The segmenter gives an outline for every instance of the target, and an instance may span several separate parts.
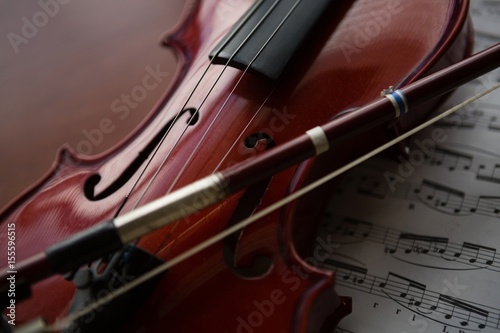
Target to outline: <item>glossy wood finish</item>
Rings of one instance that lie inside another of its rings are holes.
[[[186,106],[199,109],[199,118],[195,124],[185,127],[190,115],[184,114],[178,120],[122,211],[132,210],[147,187],[142,203],[155,199],[167,192],[256,154],[266,146],[261,140],[254,149],[246,147],[243,140],[255,133],[266,133],[278,145],[348,109],[357,107],[377,98],[382,88],[412,81],[448,61],[457,61],[466,54],[465,1],[440,1],[430,0],[414,2],[360,0],[344,2],[332,15],[321,22],[319,32],[305,47],[268,100],[272,87],[262,79],[246,75],[239,82],[241,71],[213,65]],[[303,207],[290,206],[248,227],[240,236],[233,259],[238,267],[249,265],[256,254],[271,257],[273,266],[259,278],[244,278],[235,274],[222,257],[222,245],[218,244],[168,271],[149,300],[138,308],[137,314],[127,325],[127,330],[172,331],[237,331],[243,320],[262,332],[296,332],[317,331],[320,323],[336,309],[339,301],[331,292],[334,280],[331,274],[315,269],[297,255],[294,239],[300,239],[300,253],[308,245],[303,236],[312,234],[315,225]],[[139,173],[135,173],[126,184],[104,199],[91,202],[81,190],[87,179],[97,173],[102,177],[96,188],[97,194],[110,186],[131,161],[184,106],[187,99],[207,65],[207,56],[217,42],[253,2],[246,0],[222,13],[216,10],[225,0],[195,2],[189,9],[186,20],[165,40],[182,56],[175,84],[163,97],[149,118],[117,147],[96,158],[83,158],[67,148],[60,152],[56,166],[48,176],[1,214],[3,234],[7,221],[15,221],[19,230],[18,259],[40,252],[48,246],[96,223],[114,216]],[[247,200],[243,192],[220,204],[141,239],[140,246],[166,260],[225,228],[230,222],[234,212],[241,209],[239,200]],[[58,277],[36,284],[33,299],[18,308],[18,321],[42,314],[51,320],[64,315],[72,290],[71,285]],[[315,164],[310,162],[281,173],[270,180],[263,197],[247,199],[261,209],[302,185],[315,175],[310,173]],[[322,168],[333,167],[361,153],[392,133],[383,127],[371,133],[367,145],[366,138],[354,138],[337,146],[335,162],[321,164]],[[272,313],[253,323],[252,315],[265,301],[274,303]],[[206,96],[222,70],[224,74],[206,100]],[[308,202],[317,210],[321,201],[317,198]],[[158,176],[148,189],[148,184],[161,166]],[[444,54],[451,42],[454,47],[451,53]],[[170,157],[162,168],[160,163],[166,155]],[[175,140],[185,131],[181,141]],[[311,311],[320,308],[327,311]]]

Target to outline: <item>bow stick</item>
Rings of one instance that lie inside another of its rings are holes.
[[[396,119],[408,112],[412,108],[448,92],[500,66],[500,43],[458,63],[424,78],[403,88],[388,93],[382,98],[351,113],[310,130],[295,139],[264,153],[250,160],[239,163],[225,170],[203,178],[174,192],[121,216],[99,224],[49,248],[45,251],[18,263],[16,274],[21,289],[28,293],[30,285],[57,273],[63,274],[76,269],[82,265],[119,250],[126,244],[148,233],[219,202],[250,185],[309,158],[316,156],[329,150],[330,144],[339,140],[358,135],[362,132]],[[12,273],[5,269],[0,274],[0,292],[5,295],[8,288],[7,276]],[[349,168],[355,165],[350,163]]]

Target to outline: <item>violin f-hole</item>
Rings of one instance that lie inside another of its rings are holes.
[[[89,177],[84,184],[83,189],[85,197],[91,201],[98,201],[108,197],[114,193],[130,180],[130,179],[147,159],[168,133],[169,130],[187,111],[190,115],[186,125],[191,126],[195,125],[199,119],[199,115],[195,108],[186,108],[164,126],[137,156],[116,179],[116,180],[100,193],[96,194],[95,192],[95,188],[102,178],[100,174],[94,174]]]
[[[259,133],[261,132],[257,133],[254,133],[247,137],[244,141],[244,146],[249,149],[254,149],[257,145],[259,141],[265,140],[266,148],[271,148],[275,146],[275,143],[272,137],[265,133]]]
[[[255,255],[250,266],[242,267],[236,267],[236,256],[237,246],[243,231],[243,229],[227,237],[224,241],[223,248],[223,256],[226,263],[233,272],[240,276],[248,278],[254,278],[266,274],[272,266],[272,262],[270,257],[263,255]],[[230,222],[229,227],[237,223],[251,215],[260,203],[261,199],[268,187],[271,178],[268,178],[248,188],[240,200]],[[260,142],[264,141],[267,149],[274,147],[276,145],[272,137],[264,133],[256,133],[247,137],[244,141],[244,146],[248,149],[255,149]]]

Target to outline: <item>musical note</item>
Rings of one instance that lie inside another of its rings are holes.
[[[400,235],[400,239],[405,240],[410,240],[410,242],[406,242],[407,246],[402,246],[405,250],[404,252],[407,254],[413,253],[422,254],[427,254],[432,251],[434,253],[442,254],[446,252],[447,247],[448,243],[448,238],[428,236],[404,233]],[[443,247],[442,245],[446,245]]]
[[[394,245],[386,245],[384,249],[384,253],[389,254],[394,254],[396,253],[398,248],[399,248],[399,239],[398,242]]]
[[[442,310],[445,314],[445,318],[449,320],[453,318],[457,318],[462,327],[469,326],[471,322],[476,323],[478,328],[482,329],[486,327],[488,323],[489,312],[485,310],[475,306],[473,306],[465,302],[449,296],[441,294],[439,297],[439,301],[440,301],[451,306],[451,309],[444,309],[443,305]],[[475,316],[473,315],[478,315],[479,317]]]
[[[440,147],[436,147],[433,154],[428,157],[426,163],[431,166],[440,166],[448,168],[449,171],[460,170],[472,170],[473,166],[473,161],[474,159],[472,155]],[[497,183],[500,183],[500,164],[492,162],[488,163],[484,162],[473,168],[477,168],[476,175],[476,179]],[[494,129],[500,130],[500,121],[497,121],[497,116],[491,116],[492,120],[489,124],[490,129],[497,127]],[[493,123],[493,119],[495,120],[496,124]]]
[[[497,250],[494,248],[465,242],[461,244],[450,242],[448,238],[435,236],[407,233],[391,228],[383,227],[365,220],[359,220],[346,217],[342,218],[336,216],[334,219],[341,222],[334,228],[325,227],[326,229],[325,234],[329,235],[332,239],[336,237],[336,242],[342,244],[345,237],[359,239],[363,241],[368,241],[384,245],[384,253],[392,255],[397,259],[401,259],[408,263],[412,263],[421,267],[431,267],[444,270],[455,269],[465,270],[467,265],[472,269],[480,268],[500,272],[500,261],[496,256]],[[436,260],[419,260],[397,256],[399,249],[403,255],[415,254],[418,256],[428,256],[445,261],[440,266]],[[460,265],[450,264],[452,263],[460,263]]]
[[[469,211],[473,213],[480,213],[484,215],[496,217],[500,217],[500,196],[481,196],[476,199],[475,204],[470,206]]]
[[[474,196],[468,195],[464,192],[448,186],[429,180],[425,179],[419,184],[415,184],[408,181],[394,185],[394,191],[389,190],[387,184],[384,183],[382,173],[378,174],[366,174],[362,176],[350,175],[349,180],[342,183],[342,189],[341,193],[345,193],[349,189],[355,189],[358,194],[364,195],[378,199],[386,199],[386,197],[392,197],[409,200],[417,199],[431,208],[444,213],[455,215],[463,215],[478,214],[495,217],[500,217],[500,196]],[[495,175],[498,173],[495,169]]]
[[[444,118],[436,123],[436,126],[444,128],[459,129],[474,129],[476,126],[480,117],[483,116],[482,111],[476,110],[470,112],[458,112],[454,115]]]
[[[426,159],[426,163],[431,166],[440,166],[448,168],[449,171],[462,170],[472,170],[473,166],[473,161],[474,159],[472,155],[463,153],[440,147],[436,147],[433,154]],[[476,179],[496,183],[500,183],[500,164],[491,161],[496,161],[496,158],[489,162],[484,162],[473,167],[477,169],[476,174]],[[500,129],[500,120],[497,125],[490,122],[489,127],[491,130],[495,125],[499,131]],[[496,121],[497,117],[492,115],[492,119]]]
[[[427,180],[423,180],[420,188],[414,190],[415,193],[423,202],[428,204],[441,211],[457,214],[461,212],[464,204],[465,193],[461,191]]]
[[[490,121],[488,125],[488,128],[491,130],[500,131],[500,121],[499,121],[497,116],[491,116]]]
[[[474,244],[464,242],[460,252],[457,252],[453,255],[458,258],[461,257],[461,258],[465,257],[471,263],[475,263],[480,261],[487,265],[492,265],[495,259],[496,254],[496,250],[492,248]]]
[[[355,173],[367,172],[361,168],[348,177],[348,181],[343,181],[341,185],[341,191],[337,191],[336,195],[343,195],[350,189],[354,189],[356,193],[378,199],[387,199],[387,197],[392,197],[409,200],[413,200],[417,199],[431,208],[444,213],[455,215],[469,215],[472,213],[495,217],[500,217],[500,197],[494,196],[471,196],[460,190],[426,179],[419,184],[412,183],[409,181],[393,184],[394,189],[390,191],[387,183],[383,179],[383,172],[373,174],[373,169],[371,174],[369,173],[359,176]],[[497,164],[495,171],[495,178],[500,171],[500,164]]]
[[[500,183],[500,164],[496,163],[497,164],[486,166],[488,165],[483,164],[479,165],[479,169],[476,175],[476,179],[486,181],[497,183]]]
[[[357,190],[359,194],[360,193],[371,196],[377,198],[383,199],[386,195],[387,194],[388,188],[382,181],[376,179],[374,180],[370,180],[366,178],[364,178],[362,183],[359,186]]]
[[[478,130],[500,131],[500,122],[496,114],[491,114],[491,111],[477,110],[470,111],[464,111],[450,117],[444,119],[437,123],[438,127],[460,130],[473,130],[480,131]],[[499,76],[495,78],[492,73],[492,76],[476,81],[476,84],[487,85],[491,85],[498,82]],[[488,106],[488,103],[484,103],[480,106]],[[484,82],[485,79],[489,82]]]
[[[500,328],[500,309],[484,305],[480,305],[469,301],[453,297],[427,289],[426,285],[398,274],[390,272],[383,278],[367,274],[367,270],[363,268],[351,265],[335,260],[328,259],[320,266],[335,271],[338,277],[337,282],[338,287],[343,287],[360,291],[381,297],[390,299],[403,306],[413,312],[420,314],[427,314],[434,313],[434,316],[427,316],[426,318],[442,323],[444,319],[450,321],[449,326],[458,327],[476,327],[480,329],[488,327],[496,329]],[[351,276],[361,274],[363,278],[363,283],[355,283]],[[453,321],[457,321],[459,325],[453,325]]]
[[[342,273],[339,273],[339,277],[346,281],[350,281],[352,284],[357,285],[363,284],[365,281],[367,273],[367,269],[357,266],[352,265],[331,259],[326,259],[325,262],[339,269],[342,269]]]
[[[341,225],[336,226],[335,231],[336,233],[332,236],[339,235],[348,236],[352,237],[361,238],[365,238],[369,236],[371,232],[372,227],[372,223],[360,220],[349,218],[343,218]]]
[[[457,170],[457,169],[470,170],[472,166],[473,160],[472,155],[467,154],[439,147],[436,147],[433,154],[429,157],[428,162],[431,166],[435,166],[434,165],[447,167],[450,171]]]
[[[390,296],[395,296],[401,298],[408,299],[408,306],[410,307],[414,305],[419,306],[422,304],[426,290],[426,286],[425,285],[415,281],[396,274],[391,272],[390,272],[386,278],[385,282],[379,283],[379,287],[383,289],[386,294]]]

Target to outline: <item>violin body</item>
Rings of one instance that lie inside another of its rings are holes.
[[[129,211],[194,181],[284,143],[312,128],[380,97],[380,91],[391,86],[403,86],[462,59],[470,52],[469,27],[467,23],[467,0],[423,0],[415,1],[381,0],[332,1],[328,14],[321,18],[312,35],[294,57],[277,84],[235,68],[209,64],[208,55],[253,4],[254,0],[243,0],[221,12],[217,10],[226,0],[204,0],[190,3],[179,25],[165,37],[164,43],[176,50],[180,60],[176,79],[147,119],[118,146],[94,158],[82,158],[67,146],[61,149],[54,167],[45,177],[0,212],[1,238],[7,235],[8,225],[15,222],[17,261],[42,251],[50,246],[98,223]],[[324,189],[267,216],[227,241],[214,245],[164,273],[144,303],[137,304],[133,315],[123,319],[122,331],[139,332],[181,331],[190,332],[205,330],[225,332],[316,332],[331,329],[345,312],[340,298],[334,293],[334,275],[313,267],[315,223],[325,197]],[[166,261],[303,186],[329,170],[333,170],[415,124],[425,116],[425,110],[419,110],[395,124],[381,126],[361,137],[354,137],[337,144],[329,155],[300,164],[219,204],[140,239],[136,246]],[[31,298],[17,305],[16,317],[18,325],[40,315],[51,322],[67,313],[75,289],[72,283],[59,276],[35,284]],[[6,243],[2,239],[0,262],[6,263]]]

